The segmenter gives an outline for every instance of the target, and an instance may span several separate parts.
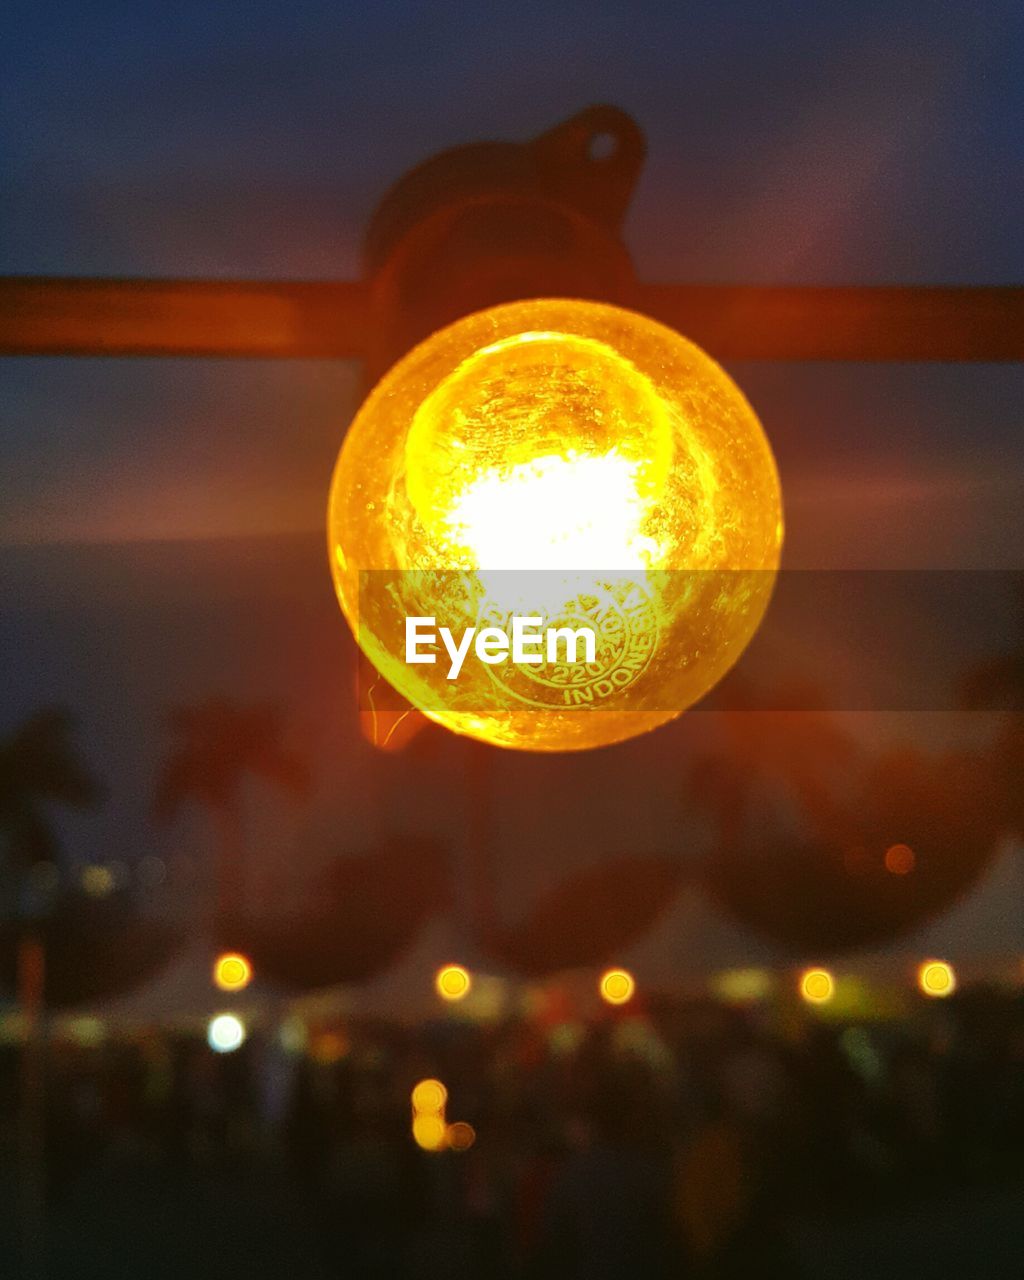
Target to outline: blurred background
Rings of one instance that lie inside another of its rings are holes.
[[[355,361],[5,359],[2,363],[0,798],[0,1271],[45,1276],[615,1276],[1018,1277],[1024,1267],[1024,860],[1022,856],[1024,372],[1019,364],[730,363],[780,461],[787,515],[787,571],[899,572],[930,603],[912,614],[876,591],[869,642],[847,614],[815,622],[809,604],[765,624],[793,710],[765,709],[753,669],[726,707],[699,709],[648,738],[579,757],[535,757],[477,749],[433,727],[360,708],[356,652],[332,595],[321,528],[331,467],[365,382]],[[1017,3],[569,4],[275,4],[14,4],[1,51],[6,195],[0,207],[0,273],[309,280],[358,278],[363,230],[387,187],[426,156],[466,141],[531,138],[592,102],[616,102],[643,126],[649,150],[623,233],[641,280],[749,284],[1012,284],[1024,274],[1024,18]],[[437,1078],[448,1091],[444,1108],[413,1108],[413,1086]],[[224,986],[216,958],[230,951],[252,970]],[[449,963],[470,975],[453,1000],[437,978]]]

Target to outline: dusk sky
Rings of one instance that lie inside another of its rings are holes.
[[[355,277],[363,228],[381,193],[409,167],[442,148],[483,138],[526,139],[596,100],[617,103],[637,117],[650,148],[626,231],[640,275],[651,280],[832,283],[1018,283],[1024,276],[1024,76],[1020,75],[1024,16],[1019,3],[697,4],[238,4],[16,4],[8,16],[0,59],[5,198],[0,209],[0,272],[86,275],[305,278]],[[356,370],[343,362],[7,360],[0,395],[7,442],[0,540],[115,540],[317,529],[331,463],[355,402]],[[787,483],[790,563],[1015,564],[1005,531],[1021,501],[1023,374],[1020,367],[822,366],[732,368],[766,423]]]
[[[770,1277],[798,1280],[1024,1280],[1024,312],[1024,0],[7,0],[0,25],[0,349],[24,351],[260,351],[253,356],[0,356],[0,1280],[247,1279],[251,1280]],[[862,354],[1003,353],[1005,360],[858,360]],[[735,359],[780,352],[842,353],[846,360]]]
[[[16,3],[8,10],[0,53],[4,198],[0,206],[0,273],[327,280],[359,275],[361,234],[380,196],[407,169],[441,149],[483,138],[525,140],[596,101],[626,108],[646,132],[649,153],[625,231],[640,277],[661,282],[1019,284],[1024,280],[1024,7],[1018,2],[757,3],[266,3],[242,3]],[[20,359],[3,361],[0,396],[5,445],[0,494],[0,575],[10,575],[1,621],[10,656],[4,727],[47,701],[66,701],[82,713],[88,747],[112,781],[112,803],[80,835],[80,855],[93,857],[127,839],[133,856],[156,837],[146,830],[147,789],[165,746],[161,720],[168,704],[215,690],[288,700],[320,753],[334,806],[290,825],[281,858],[300,840],[335,847],[340,813],[355,843],[373,835],[365,758],[354,759],[353,728],[332,718],[348,696],[344,622],[335,613],[320,538],[330,470],[358,397],[359,369],[338,361]],[[781,466],[787,514],[786,564],[798,567],[1022,568],[1024,366],[748,363],[729,366],[762,418]],[[633,745],[563,769],[568,791],[589,786],[587,810],[564,809],[558,838],[581,859],[595,852],[576,824],[603,839],[656,847],[679,817],[679,793],[653,793],[649,747]],[[86,544],[306,533],[292,598],[294,545],[270,558],[273,583],[262,589],[263,553],[209,563],[166,549],[145,560],[126,547],[122,570]],[[503,757],[500,769],[518,794],[542,803],[527,759]],[[617,786],[652,790],[643,824],[615,802]],[[448,764],[418,782],[440,814]],[[37,543],[65,544],[59,553],[23,549]],[[294,626],[274,610],[284,592]]]

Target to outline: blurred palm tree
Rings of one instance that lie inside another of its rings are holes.
[[[154,801],[154,815],[160,821],[170,821],[188,801],[200,805],[214,825],[218,841],[215,902],[216,922],[219,927],[243,913],[245,889],[245,846],[242,795],[245,779],[252,777],[268,782],[297,798],[309,792],[310,773],[306,759],[285,744],[284,720],[278,708],[266,704],[244,705],[225,697],[214,697],[193,705],[176,708],[169,718],[176,743],[159,776]]]
[[[66,709],[48,708],[36,713],[0,742],[0,827],[4,841],[4,863],[9,875],[18,879],[36,863],[55,861],[58,853],[58,841],[52,825],[50,807],[88,808],[97,805],[103,797],[103,789],[86,765],[73,740],[75,720]]]

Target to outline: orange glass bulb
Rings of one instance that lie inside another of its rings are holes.
[[[541,751],[594,748],[636,735],[673,718],[705,694],[735,662],[759,625],[771,593],[782,541],[781,493],[773,455],[758,419],[738,388],[710,357],[677,333],[635,312],[592,302],[540,299],[490,308],[437,332],[397,363],[369,395],[348,432],[333,476],[328,513],[329,554],[339,602],[366,656],[390,684],[424,714],[449,728],[496,745]],[[476,654],[454,679],[439,649],[437,663],[410,664],[406,644],[408,618],[432,618],[456,635],[500,628],[516,616],[537,617],[550,629],[587,625],[595,638],[592,652],[550,651],[530,666]]]

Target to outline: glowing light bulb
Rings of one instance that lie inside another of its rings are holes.
[[[451,729],[497,745],[534,750],[584,749],[628,738],[674,718],[708,691],[734,663],[758,627],[771,592],[782,540],[781,494],[772,452],[752,408],[721,368],[688,340],[648,318],[611,306],[571,300],[533,300],[488,309],[439,331],[402,359],[370,394],[345,438],[332,483],[327,523],[331,565],[340,604],[365,654],[389,684],[429,717]],[[589,628],[594,651],[545,650],[536,662],[475,648],[455,678],[436,643],[434,660],[408,661],[407,619],[432,618],[454,636],[503,632],[516,617],[537,618],[549,631]]]
[[[923,994],[932,998],[946,998],[954,992],[956,985],[955,971],[950,964],[939,960],[926,960],[918,968],[918,985]]]
[[[811,969],[802,973],[800,981],[800,992],[803,999],[810,1003],[826,1003],[834,997],[835,983],[832,974],[826,969]]]
[[[239,953],[230,952],[219,955],[214,964],[213,979],[216,986],[222,991],[239,991],[248,986],[252,978],[252,967],[248,958]]]
[[[245,1042],[246,1030],[244,1023],[233,1014],[216,1015],[210,1022],[207,1031],[208,1046],[217,1053],[228,1053],[237,1050]]]
[[[439,969],[435,978],[435,988],[442,999],[450,1002],[462,1000],[468,995],[472,984],[469,972],[462,966],[455,964],[450,964]]]
[[[635,981],[630,973],[621,969],[612,969],[603,974],[599,983],[599,991],[602,998],[606,1003],[613,1005],[623,1005],[633,998],[635,990]]]

